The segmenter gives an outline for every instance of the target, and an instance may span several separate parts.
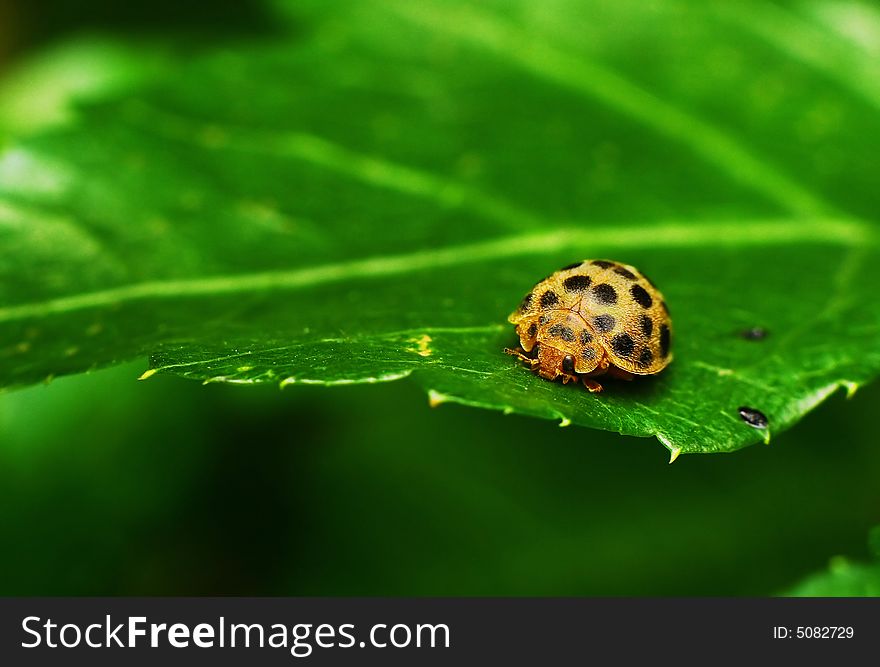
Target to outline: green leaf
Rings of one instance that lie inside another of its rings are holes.
[[[842,557],[836,557],[831,560],[827,571],[809,576],[787,591],[782,595],[794,597],[875,597],[880,596],[880,564],[866,564],[853,562]]]
[[[782,594],[795,597],[880,597],[880,525],[873,528],[869,534],[869,545],[876,560],[870,563],[859,563],[838,555],[831,559],[827,571],[816,573],[809,576]]]
[[[825,61],[808,56],[715,3],[487,2],[476,8],[465,2],[375,0],[371,2],[280,3],[278,12],[306,36],[200,57],[141,91],[84,106],[69,127],[13,143],[0,157],[0,385],[17,386],[150,354],[151,369],[205,381],[332,385],[412,378],[428,390],[434,402],[452,401],[659,439],[673,453],[732,451],[783,430],[841,386],[853,391],[880,371],[880,312],[874,166],[880,143],[872,80],[843,75],[825,63],[845,52],[849,68],[870,66],[867,58],[831,18],[759,3],[786,36],[803,29]],[[650,274],[669,302],[675,327],[675,362],[658,377],[608,384],[601,396],[538,379],[501,351],[515,340],[505,317],[538,279],[572,261],[611,256]],[[753,429],[737,414],[740,406],[761,410],[770,421],[767,429]],[[768,336],[751,341],[740,334],[757,326]]]

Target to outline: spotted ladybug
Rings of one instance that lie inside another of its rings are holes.
[[[563,268],[537,283],[508,319],[516,328],[521,348],[504,350],[523,361],[542,378],[554,380],[561,376],[564,383],[581,381],[590,392],[602,392],[602,386],[594,378],[601,375],[628,380],[637,375],[652,375],[661,372],[672,360],[671,346],[672,326],[668,308],[662,295],[652,283],[634,267],[609,260],[585,260]]]

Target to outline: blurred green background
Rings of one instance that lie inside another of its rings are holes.
[[[759,445],[728,456],[685,457],[668,467],[666,451],[656,442],[448,405],[431,410],[421,389],[405,381],[371,387],[278,389],[208,385],[163,376],[136,383],[146,361],[0,395],[0,531],[0,593],[8,594],[476,595],[764,595],[783,591],[839,554],[867,561],[866,533],[880,518],[880,466],[875,411],[880,395],[876,382],[848,401],[837,395],[768,447]],[[0,0],[0,77],[64,41],[99,34],[149,44],[164,53],[195,51],[221,41],[248,40],[273,31],[272,15],[258,2],[15,2]]]
[[[683,456],[670,467],[667,452],[656,442],[450,405],[430,409],[421,389],[405,381],[370,387],[284,389],[207,385],[161,376],[136,383],[143,362],[0,396],[0,481],[6,500],[0,508],[4,545],[0,557],[4,594],[498,594],[599,595],[772,594],[792,584],[839,553],[867,560],[866,533],[878,519],[880,462],[873,411],[880,396],[875,384],[848,401],[839,394],[769,446],[758,445],[731,455]]]

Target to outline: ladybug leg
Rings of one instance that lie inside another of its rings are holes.
[[[540,362],[537,358],[533,358],[528,356],[522,351],[509,348],[504,348],[504,352],[508,354],[516,357],[520,360],[524,362],[533,370],[537,367]]]
[[[602,385],[596,381],[590,378],[583,376],[582,375],[580,379],[587,390],[591,393],[600,393],[603,389]]]

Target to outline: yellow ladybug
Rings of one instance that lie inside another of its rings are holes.
[[[518,357],[543,378],[553,381],[561,376],[564,383],[581,381],[590,392],[599,392],[603,387],[594,378],[602,375],[629,380],[638,375],[652,375],[660,372],[672,361],[671,346],[672,327],[668,309],[662,295],[650,281],[634,267],[609,260],[584,260],[561,269],[538,283],[523,299],[519,308],[507,318],[516,328],[522,349],[504,349],[507,353]]]

